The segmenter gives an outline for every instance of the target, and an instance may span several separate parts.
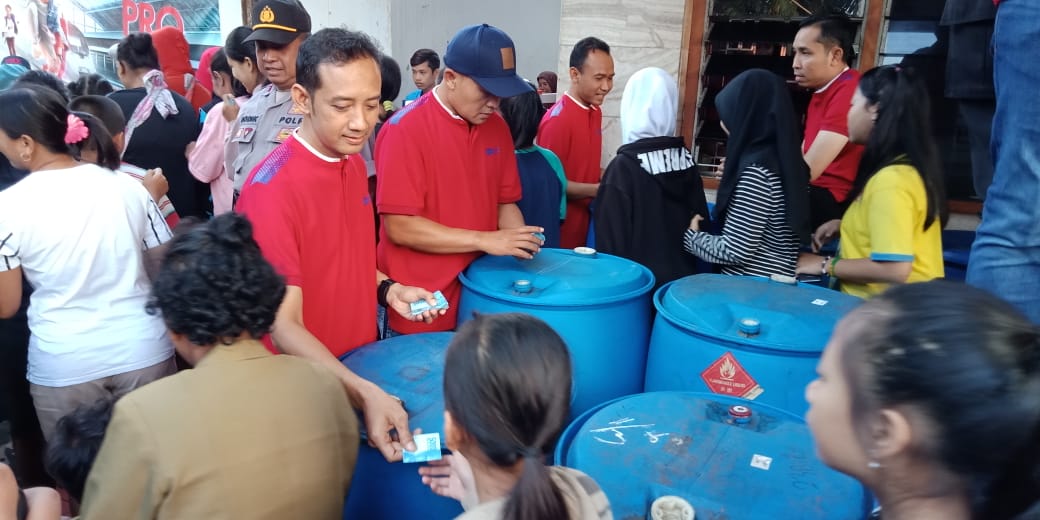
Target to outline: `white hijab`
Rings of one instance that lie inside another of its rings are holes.
[[[633,74],[626,84],[621,101],[620,112],[622,144],[629,144],[640,139],[652,137],[671,136],[675,135],[678,104],[677,81],[663,69],[651,67],[642,69]]]

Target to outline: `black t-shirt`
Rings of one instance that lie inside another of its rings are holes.
[[[185,151],[188,144],[196,140],[201,130],[198,116],[190,102],[172,91],[178,114],[171,114],[164,120],[155,108],[148,118],[135,130],[123,156],[125,162],[146,169],[161,168],[169,183],[168,196],[180,217],[192,216],[205,218],[212,210],[209,200],[209,186],[194,179],[189,170]],[[141,87],[113,92],[108,96],[120,105],[128,122],[137,106],[146,95],[145,89]]]

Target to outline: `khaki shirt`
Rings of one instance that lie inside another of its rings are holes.
[[[290,135],[302,123],[303,115],[301,111],[296,110],[288,91],[280,93],[273,84],[267,84],[257,89],[249,100],[241,105],[238,119],[234,121],[229,133],[229,140],[225,150],[225,165],[227,174],[234,184],[235,193],[239,192],[253,168]]]

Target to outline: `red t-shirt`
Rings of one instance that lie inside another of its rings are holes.
[[[303,293],[303,319],[306,329],[338,357],[353,349],[376,340],[376,275],[374,222],[364,162],[358,154],[339,159],[326,158],[310,148],[294,133],[257,165],[246,181],[235,209],[247,216],[254,226],[254,236],[266,258],[285,279],[287,285],[300,287]],[[264,343],[275,352],[268,337]]]
[[[377,206],[380,214],[421,216],[448,227],[484,231],[498,230],[498,205],[517,202],[522,195],[510,131],[503,119],[496,114],[483,124],[474,127],[447,111],[434,94],[425,95],[396,114],[381,128],[375,150],[378,185]],[[457,277],[480,253],[435,254],[422,252],[395,244],[388,238],[384,224],[377,249],[378,265],[385,274],[404,284],[442,292],[450,305],[448,312],[430,325],[406,320],[394,312],[389,312],[391,329],[405,334],[449,330],[455,328],[461,287]]]
[[[537,141],[539,145],[554,152],[561,160],[566,178],[570,181],[582,183],[599,183],[601,175],[602,127],[602,111],[596,106],[584,107],[565,93],[544,115],[538,130]],[[572,248],[586,245],[590,216],[588,208],[593,198],[569,199],[565,219],[561,226],[561,248]]]
[[[818,135],[822,130],[849,136],[847,120],[852,98],[857,88],[860,76],[859,72],[850,68],[834,79],[832,83],[821,91],[813,94],[808,108],[802,154],[808,151]],[[863,151],[863,146],[848,142],[836,158],[812,184],[829,190],[839,204],[844,201],[852,187]]]

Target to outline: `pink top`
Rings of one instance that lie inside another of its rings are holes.
[[[224,118],[222,113],[224,102],[219,102],[210,109],[194,149],[189,157],[189,168],[193,176],[200,181],[210,184],[213,201],[214,216],[231,211],[233,202],[233,181],[226,176],[224,161],[224,153],[231,124]],[[249,98],[244,96],[235,100],[240,104]]]

